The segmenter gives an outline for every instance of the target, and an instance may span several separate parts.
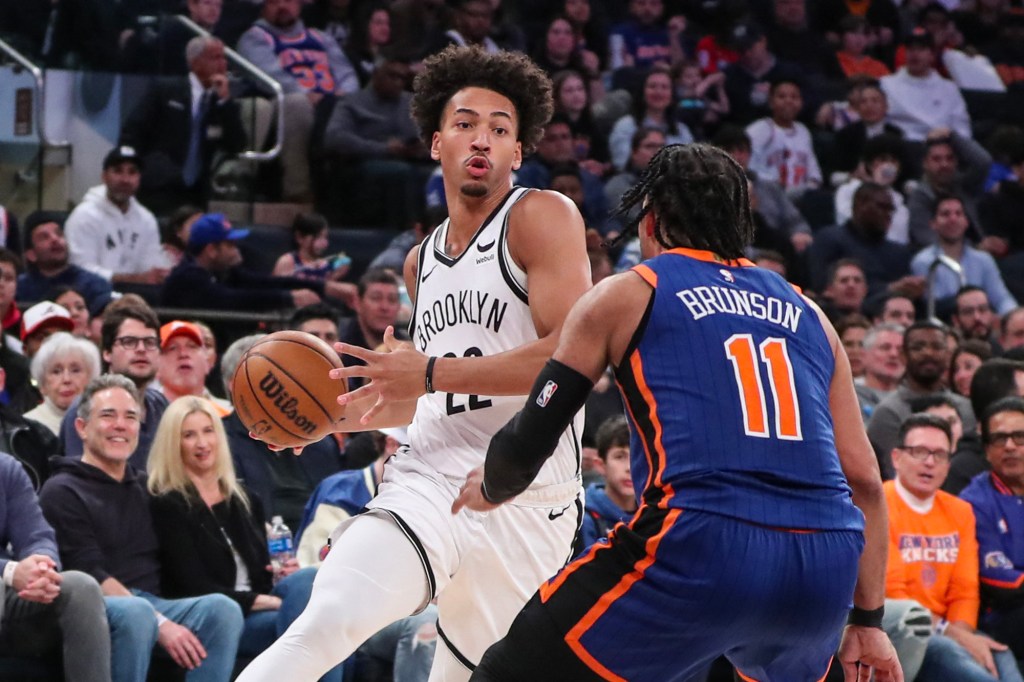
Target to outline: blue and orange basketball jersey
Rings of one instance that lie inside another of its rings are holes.
[[[863,516],[855,507],[836,452],[828,398],[835,361],[829,340],[812,306],[784,279],[747,261],[723,261],[709,252],[675,248],[633,268],[655,290],[650,307],[615,376],[625,400],[632,433],[632,477],[645,505],[706,511],[770,527],[815,530],[863,530]]]
[[[268,31],[264,31],[272,45],[281,67],[293,76],[304,91],[330,95],[334,93],[336,85],[327,55],[325,42],[318,31],[307,29],[300,35],[293,38],[283,38]]]

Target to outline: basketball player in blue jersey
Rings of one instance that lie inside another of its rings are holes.
[[[631,426],[631,470],[640,505],[636,514],[542,586],[514,622],[507,636],[487,651],[472,681],[619,680],[663,682],[686,679],[723,654],[734,664],[742,680],[794,682],[821,680],[837,647],[848,680],[903,680],[896,654],[881,628],[887,539],[886,511],[878,468],[861,422],[848,362],[834,330],[819,309],[778,276],[741,258],[754,233],[743,170],[721,150],[697,144],[667,146],[654,157],[640,183],[624,196],[622,209],[640,208],[639,235],[645,262],[596,286],[571,310],[555,353],[538,378],[523,410],[494,436],[483,467],[472,472],[452,512],[497,510],[527,489],[559,434],[572,419],[608,363],[613,363]]]
[[[537,587],[567,563],[582,516],[580,449],[582,414],[567,422],[537,480],[512,503],[490,513],[453,516],[449,510],[469,472],[482,464],[491,436],[521,408],[534,379],[556,346],[566,313],[591,285],[582,218],[570,200],[557,193],[512,187],[511,174],[539,138],[552,110],[550,80],[526,56],[512,53],[487,54],[478,48],[450,47],[425,62],[425,71],[416,79],[413,112],[435,159],[441,163],[450,216],[406,259],[405,279],[414,303],[410,345],[397,344],[390,328],[384,339],[391,353],[377,353],[339,343],[335,347],[368,363],[332,372],[334,378],[368,377],[368,384],[340,398],[347,407],[346,430],[358,431],[410,424],[408,443],[387,462],[377,496],[367,505],[370,511],[340,525],[331,536],[331,549],[319,570],[307,609],[286,633],[244,672],[240,680],[315,680],[383,626],[422,609],[437,596],[439,636],[430,680],[466,681],[486,649],[501,637]]]

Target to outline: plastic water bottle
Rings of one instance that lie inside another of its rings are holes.
[[[295,557],[293,546],[293,534],[280,516],[273,516],[271,523],[271,528],[267,537],[270,559],[273,570],[275,584],[280,578],[280,573],[286,562]]]

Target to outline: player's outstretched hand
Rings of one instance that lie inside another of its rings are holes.
[[[464,507],[475,511],[482,512],[493,510],[499,506],[488,501],[483,495],[481,486],[484,478],[484,470],[481,466],[472,470],[469,474],[466,481],[462,487],[459,495],[454,502],[451,510],[453,515],[458,514]]]
[[[839,649],[838,656],[844,672],[845,682],[869,682],[873,671],[875,682],[904,682],[903,672],[894,648],[886,633],[878,628],[849,625],[845,628]]]
[[[339,396],[337,401],[344,406],[363,399],[376,397],[375,403],[360,417],[360,423],[367,424],[390,402],[414,400],[426,392],[425,378],[428,358],[414,349],[410,343],[396,340],[393,326],[388,326],[384,335],[384,351],[378,352],[339,342],[333,346],[339,353],[363,360],[366,365],[355,365],[331,370],[328,375],[334,380],[361,377],[370,380],[361,387]]]

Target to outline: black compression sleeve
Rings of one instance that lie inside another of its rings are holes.
[[[575,370],[555,360],[549,360],[539,375],[523,409],[493,437],[489,446],[485,463],[483,491],[487,499],[494,503],[501,503],[521,493],[528,487],[557,445],[560,437],[585,402],[593,386],[593,382]]]

